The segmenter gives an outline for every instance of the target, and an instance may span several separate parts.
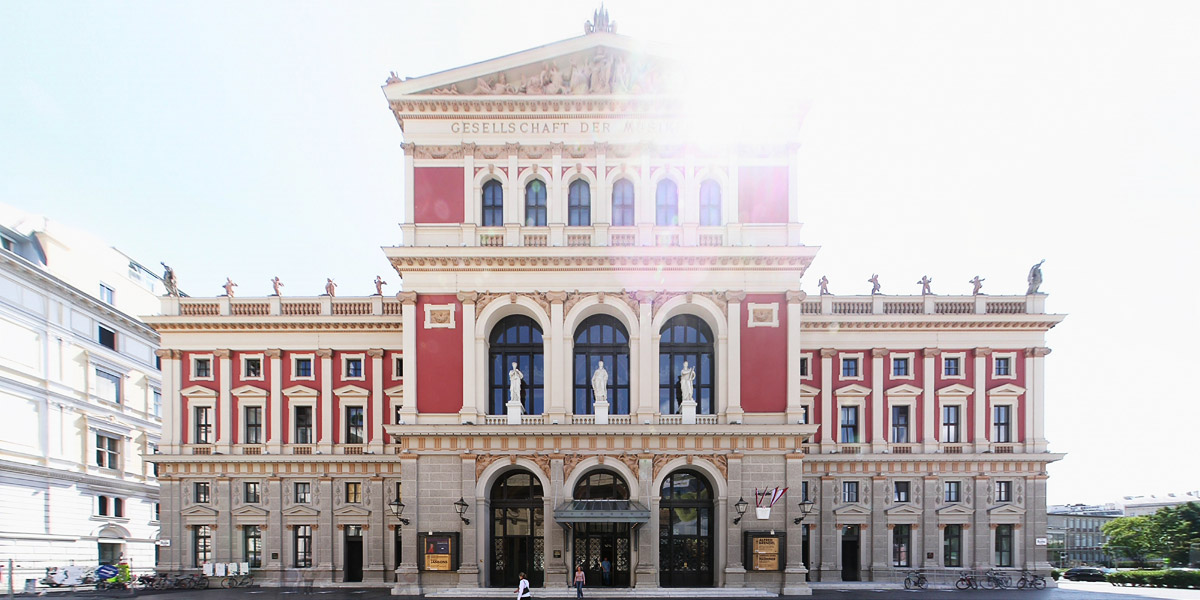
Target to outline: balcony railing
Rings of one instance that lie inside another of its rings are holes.
[[[1043,295],[1020,296],[937,296],[933,295],[911,296],[847,296],[819,295],[809,297],[801,303],[800,314],[811,315],[978,315],[986,314],[993,315],[1045,314]]]
[[[943,444],[942,449],[943,453],[948,454],[963,454],[966,446],[961,444]]]
[[[890,449],[891,453],[896,454],[910,454],[914,453],[914,449],[916,448],[916,444],[891,444]]]
[[[275,296],[243,299],[224,297],[202,299],[185,297],[165,298],[163,302],[163,313],[168,316],[192,316],[199,317],[222,316],[248,317],[347,316],[396,316],[402,313],[401,303],[393,296],[378,296],[338,298],[328,296],[314,297],[283,297]]]

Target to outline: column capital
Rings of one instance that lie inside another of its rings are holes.
[[[639,303],[646,304],[651,304],[655,299],[658,295],[658,293],[653,291],[635,291],[635,296]]]
[[[180,350],[168,349],[156,349],[154,352],[157,357],[162,358],[173,359],[177,359],[181,358],[182,353]]]
[[[415,143],[411,142],[402,142],[401,145],[404,155],[409,156],[413,156],[415,148]]]
[[[885,348],[873,348],[871,352],[872,357],[880,358],[888,355],[889,350]]]
[[[332,357],[333,350],[329,349],[316,349],[316,355],[321,358],[328,358]]]
[[[564,291],[549,291],[544,294],[544,297],[552,304],[562,304],[568,299],[568,293]]]
[[[230,358],[232,352],[228,349],[214,349],[214,355],[218,358],[225,359]]]
[[[940,355],[941,351],[939,348],[924,348],[923,351],[923,356],[927,357],[931,357]]]
[[[374,348],[367,351],[368,356],[375,358],[380,358],[384,356],[384,350],[381,348]]]
[[[277,348],[275,349],[268,349],[264,352],[268,358],[280,358],[282,355],[282,350]]]
[[[725,291],[725,297],[726,301],[730,303],[741,303],[745,298],[747,294],[743,291]]]
[[[480,293],[473,291],[461,291],[456,295],[459,301],[464,304],[474,304],[478,299]]]
[[[993,350],[988,347],[979,347],[974,350],[975,356],[979,357],[982,356],[988,356],[992,354]]]
[[[1039,358],[1044,357],[1051,353],[1051,349],[1046,347],[1034,347],[1026,349],[1026,355],[1032,357]]]
[[[828,348],[822,348],[820,351],[820,356],[823,358],[831,358],[836,356],[838,352],[836,349]]]
[[[415,304],[417,297],[416,292],[407,291],[409,292],[398,292],[396,295],[396,299],[405,305]]]
[[[806,292],[799,290],[790,290],[785,292],[786,302],[790,304],[801,303],[807,298]]]

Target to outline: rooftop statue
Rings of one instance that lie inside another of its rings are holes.
[[[610,20],[609,14],[602,4],[600,8],[594,12],[593,19],[589,21],[585,22],[584,30],[585,34],[589,34],[601,32],[616,33],[616,22]]]
[[[1039,289],[1043,281],[1043,278],[1040,267],[1046,261],[1043,259],[1031,268],[1027,278],[1029,285],[1026,294],[1029,295],[1041,293]]]
[[[238,286],[228,277],[223,287],[225,291],[224,295],[231,298],[234,297],[234,293],[233,288]]]
[[[873,274],[871,278],[867,279],[872,284],[871,295],[875,295],[880,292],[881,286],[878,280],[878,274]]]
[[[332,279],[327,278],[327,282],[325,286],[325,295],[332,297],[336,296],[335,292],[337,285]]]
[[[376,290],[376,295],[382,296],[382,286],[387,284],[387,282],[382,280],[382,279],[378,274],[374,281],[375,286]]]
[[[830,295],[830,292],[828,288],[828,280],[826,276],[822,276],[818,282],[820,295]]]
[[[281,296],[281,292],[280,288],[284,286],[278,276],[276,276],[271,280],[273,291],[273,296]]]
[[[977,275],[973,279],[968,282],[974,285],[972,295],[979,295],[982,286],[982,282],[986,280],[981,278]]]
[[[931,295],[930,285],[933,280],[926,275],[922,277],[922,279],[916,282],[922,286],[922,295]]]
[[[179,295],[176,276],[174,270],[164,262],[160,262],[164,268],[164,272],[162,279],[168,296],[173,296],[178,297]]]

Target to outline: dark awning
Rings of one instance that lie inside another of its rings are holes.
[[[628,500],[575,500],[567,502],[555,509],[554,514],[555,521],[561,523],[611,522],[638,523],[645,523],[649,521],[650,513],[647,507],[637,502]]]

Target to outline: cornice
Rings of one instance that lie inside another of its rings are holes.
[[[277,322],[254,321],[250,322],[240,322],[225,318],[204,321],[188,320],[166,320],[161,316],[149,325],[157,331],[240,331],[247,332],[272,331],[402,331],[402,324],[398,321],[352,322],[341,321],[335,322],[299,322],[295,321]]]
[[[892,462],[915,463],[924,462],[991,463],[1022,463],[1045,464],[1058,461],[1066,457],[1065,453],[1020,453],[1006,454],[984,453],[948,454],[832,454],[806,454],[805,461],[813,463],[848,462],[860,463],[881,462]]]
[[[660,255],[630,256],[464,256],[391,256],[390,260],[394,268],[402,272],[489,271],[526,271],[533,268],[542,271],[573,271],[584,269],[591,271],[631,271],[694,270],[698,268],[713,271],[736,271],[749,269],[771,271],[787,271],[804,270],[811,264],[812,255],[760,255],[749,256],[682,256]]]
[[[604,96],[502,97],[480,95],[438,95],[430,94],[390,100],[389,105],[397,119],[420,118],[435,118],[441,115],[452,115],[457,119],[492,119],[518,116],[524,118],[626,118],[635,117],[658,118],[677,117],[682,103],[681,98],[672,96],[650,96],[628,97]]]
[[[927,329],[1024,330],[1036,330],[1043,331],[1051,329],[1063,320],[1063,315],[989,315],[985,318],[964,318],[958,315],[947,315],[941,316],[929,315],[924,318],[899,320],[890,315],[879,315],[880,319],[860,318],[853,320],[844,320],[844,318],[808,319],[801,323],[801,329],[808,331],[831,331],[897,329]]]

